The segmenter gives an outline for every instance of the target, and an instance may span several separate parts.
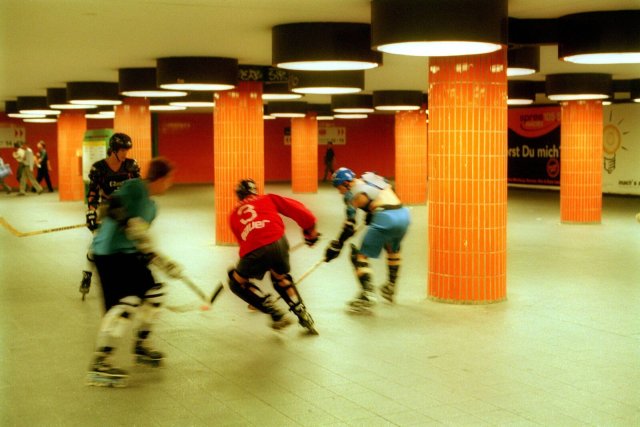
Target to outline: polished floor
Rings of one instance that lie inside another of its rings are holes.
[[[101,315],[100,291],[95,285],[83,303],[78,288],[90,234],[85,228],[21,237],[0,228],[0,425],[5,426],[632,426],[640,426],[640,226],[633,217],[640,209],[640,198],[604,196],[602,225],[569,225],[559,224],[559,193],[510,188],[509,195],[508,246],[508,301],[498,304],[469,306],[438,303],[426,299],[427,206],[412,206],[413,223],[404,244],[403,263],[396,304],[379,303],[372,316],[347,314],[344,303],[357,292],[356,284],[347,254],[318,268],[299,285],[321,335],[308,337],[297,324],[279,333],[268,328],[266,316],[249,311],[244,303],[226,289],[208,312],[199,310],[198,298],[182,283],[169,280],[170,297],[153,336],[156,347],[167,354],[165,366],[159,369],[134,366],[129,335],[125,337],[118,360],[131,374],[129,387],[116,389],[85,386],[84,381]],[[177,186],[158,200],[161,214],[152,228],[160,248],[183,265],[188,276],[208,293],[226,276],[226,270],[237,260],[237,247],[214,245],[214,193],[210,186]],[[20,233],[83,223],[85,210],[80,202],[58,202],[56,193],[20,197],[1,193],[0,215]],[[324,240],[317,248],[300,247],[291,253],[293,274],[298,277],[321,258],[325,243],[339,233],[342,211],[339,194],[324,185],[317,194],[293,195],[315,211]],[[302,236],[293,222],[286,220],[291,245],[301,242]],[[377,284],[384,280],[384,261],[373,261]],[[287,184],[268,185],[267,191],[291,195]]]

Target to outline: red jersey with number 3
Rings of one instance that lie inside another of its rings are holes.
[[[250,196],[239,203],[232,212],[229,218],[231,228],[240,246],[239,255],[242,257],[256,249],[279,240],[285,234],[285,226],[280,214],[292,219],[304,230],[312,228],[316,222],[315,216],[301,203],[293,199],[273,194],[266,194],[258,196]]]

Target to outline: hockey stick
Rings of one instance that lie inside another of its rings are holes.
[[[298,285],[307,277],[312,273],[325,262],[325,261],[324,257],[315,263],[309,268],[301,275],[297,278],[296,285]]]
[[[213,303],[224,289],[222,282],[219,282],[212,295],[211,298],[207,298],[203,291],[189,279],[183,276],[181,279],[198,297],[206,303],[200,306],[200,310],[205,311],[209,310]],[[192,311],[196,311],[192,304],[185,304],[178,306],[164,306],[170,311],[182,313]]]
[[[0,223],[10,232],[14,235],[18,237],[25,237],[43,234],[74,229],[79,228],[86,227],[86,224],[79,224],[75,225],[58,227],[54,228],[33,231],[27,232],[21,232],[17,230],[7,222],[4,218],[0,217]]]

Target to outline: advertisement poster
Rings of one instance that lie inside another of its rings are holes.
[[[14,144],[18,142],[20,144],[26,142],[26,132],[24,127],[20,127],[6,124],[2,124],[0,127],[0,148],[14,148]]]
[[[88,175],[91,168],[94,163],[107,157],[108,141],[113,132],[111,129],[102,129],[98,130],[91,130],[85,132],[82,148],[82,177],[86,184],[89,180]]]
[[[628,194],[640,195],[640,103],[625,103],[623,104],[615,104],[604,107],[603,126],[603,182],[602,189],[603,193]]]
[[[560,126],[561,112],[560,107],[550,107],[524,108],[508,109],[508,183],[532,185],[553,186],[560,186]]]
[[[318,145],[326,145],[330,141],[335,145],[346,145],[346,128],[344,127],[329,125],[322,125],[318,124]],[[291,145],[291,128],[287,126],[284,130],[284,145]]]

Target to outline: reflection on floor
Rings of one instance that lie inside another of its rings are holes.
[[[95,283],[84,303],[78,290],[90,233],[81,228],[20,238],[0,228],[0,424],[8,426],[292,426],[561,425],[640,425],[640,226],[633,217],[640,208],[639,198],[605,196],[602,225],[564,225],[559,223],[559,193],[510,189],[508,235],[508,302],[483,306],[447,305],[426,300],[427,206],[411,207],[413,222],[403,249],[403,263],[396,304],[379,303],[373,316],[354,316],[345,312],[345,302],[358,291],[347,254],[313,272],[299,287],[321,335],[308,337],[297,324],[277,334],[267,327],[267,316],[247,310],[247,305],[226,289],[209,312],[200,311],[198,299],[182,283],[166,280],[170,287],[169,306],[195,308],[185,313],[164,310],[154,335],[155,346],[168,354],[164,369],[134,367],[128,335],[118,360],[132,373],[128,389],[89,388],[83,384],[101,314],[99,289]],[[215,245],[213,189],[209,186],[177,186],[158,200],[161,212],[153,228],[159,247],[185,267],[188,276],[209,293],[236,261],[237,247]],[[85,210],[80,202],[58,202],[56,193],[21,197],[0,195],[0,213],[19,233],[83,223]],[[293,276],[298,276],[321,258],[325,244],[339,232],[343,210],[338,193],[323,186],[318,193],[292,195],[310,206],[318,217],[323,239],[317,248],[302,247],[291,254]],[[287,231],[292,246],[302,240],[302,233],[288,220]],[[384,260],[373,261],[376,284],[385,279]],[[268,185],[266,190],[292,196],[288,185]]]

